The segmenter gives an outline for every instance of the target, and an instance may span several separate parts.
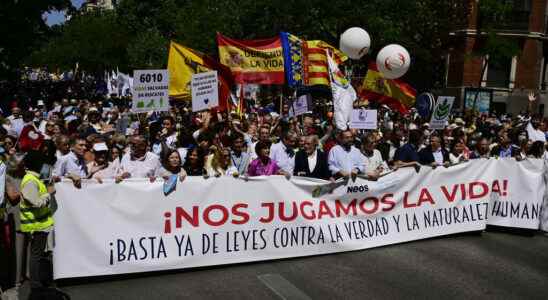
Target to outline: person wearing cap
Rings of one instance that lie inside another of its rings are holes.
[[[92,150],[94,155],[94,160],[87,165],[88,171],[89,173],[88,178],[96,179],[100,183],[102,183],[102,179],[112,179],[116,177],[117,170],[118,164],[109,161],[109,150],[105,142],[103,142],[93,144]]]

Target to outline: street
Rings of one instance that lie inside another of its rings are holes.
[[[548,237],[541,234],[530,237],[500,233],[487,232],[481,235],[460,235],[412,242],[361,251],[311,257],[169,272],[165,273],[153,273],[110,278],[76,280],[60,282],[62,289],[71,295],[72,299],[266,299],[382,299],[406,298],[461,299],[479,298],[502,299],[546,299],[548,290]]]

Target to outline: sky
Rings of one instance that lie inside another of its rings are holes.
[[[50,26],[57,24],[63,23],[65,20],[65,16],[64,12],[54,11],[45,14],[46,18],[46,23]],[[77,8],[81,8],[80,7],[84,1],[85,0],[71,0],[72,4]]]

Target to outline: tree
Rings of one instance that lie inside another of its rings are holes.
[[[70,0],[4,0],[0,2],[0,70],[0,78],[14,77],[28,54],[45,40],[52,31],[45,23],[43,16],[44,13],[52,10],[63,10],[72,7]]]

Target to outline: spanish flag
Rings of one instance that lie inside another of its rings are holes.
[[[230,90],[234,83],[229,69],[223,66],[210,57],[190,48],[184,46],[172,41],[170,47],[168,61],[168,70],[170,78],[169,85],[169,96],[176,99],[187,100],[191,100],[191,83],[192,75],[194,74],[216,70],[218,75],[219,83],[219,108],[223,110],[228,108],[228,99],[230,95]]]
[[[307,41],[303,44],[304,62],[304,81],[305,85],[330,85],[330,81],[326,49],[330,51],[336,64],[339,65],[349,58],[336,48],[321,40],[313,40],[311,41]]]
[[[359,97],[370,101],[377,102],[381,104],[385,104],[394,110],[396,110],[402,113],[408,113],[408,109],[415,104],[416,90],[403,81],[396,79],[386,79],[378,69],[375,63],[370,63],[368,72],[359,91]]]
[[[268,39],[252,40],[237,40],[229,38],[217,33],[217,39],[220,62],[231,70],[236,82],[241,83],[266,84],[284,84],[284,61],[282,45],[280,36]]]

